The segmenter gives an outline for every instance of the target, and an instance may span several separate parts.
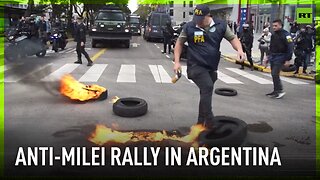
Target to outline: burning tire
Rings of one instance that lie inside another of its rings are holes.
[[[216,90],[215,88],[215,93],[219,95],[226,96],[235,96],[237,95],[237,91],[235,89],[229,88],[217,88]]]
[[[123,117],[136,117],[141,116],[147,113],[148,107],[147,103],[145,100],[138,98],[128,97],[130,98],[122,98],[116,101],[113,105],[113,112],[117,115]]]
[[[223,116],[215,116],[213,124],[215,125],[211,128],[206,130],[200,134],[198,140],[200,145],[204,145],[208,147],[224,147],[222,146],[231,147],[236,147],[241,145],[244,141],[246,137],[247,133],[247,124],[243,121],[239,119],[231,117]]]

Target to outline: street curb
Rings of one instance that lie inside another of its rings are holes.
[[[296,74],[285,72],[281,72],[280,75],[286,77],[293,77],[301,79],[310,80],[314,81],[314,76],[310,76],[304,75]],[[260,65],[254,64],[254,68],[259,71],[267,73],[271,73],[271,69]],[[226,60],[230,62],[232,62],[236,64],[239,64],[239,62],[235,59],[231,57],[223,55],[221,56]],[[245,61],[244,64],[245,66],[250,67],[250,63],[247,61]]]

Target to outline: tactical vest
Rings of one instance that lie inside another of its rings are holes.
[[[220,20],[214,19],[215,24],[207,31],[202,30],[196,26],[196,24],[192,21],[186,24],[184,30],[187,35],[188,49],[187,53],[188,59],[187,64],[190,68],[190,66],[196,65],[212,70],[217,70],[220,59],[220,44],[225,34],[226,28],[226,23]]]

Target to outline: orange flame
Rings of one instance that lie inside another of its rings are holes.
[[[179,137],[176,135],[168,135],[164,130],[161,132],[123,132],[117,131],[107,127],[104,125],[96,125],[96,129],[95,130],[88,139],[89,141],[101,146],[105,144],[111,142],[118,143],[139,142],[137,141],[159,142],[165,140],[172,140],[187,143],[191,143],[194,145],[192,146],[197,146],[197,142],[195,142],[200,133],[205,130],[205,127],[201,125],[196,125],[192,126],[189,134],[185,136],[181,137]]]
[[[60,84],[60,93],[63,95],[68,97],[73,100],[87,101],[88,100],[95,99],[99,98],[99,97],[102,93],[106,91],[106,88],[96,85],[85,85],[77,81],[70,75],[66,75],[62,77]]]

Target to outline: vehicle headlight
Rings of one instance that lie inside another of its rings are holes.
[[[122,26],[118,25],[117,24],[117,28],[120,28]]]
[[[129,32],[129,29],[125,29],[125,32]]]
[[[96,28],[94,28],[90,30],[94,31],[98,31],[97,30]]]
[[[101,24],[100,27],[104,27],[104,24]]]
[[[140,30],[138,28],[138,33],[140,33]]]
[[[11,36],[7,39],[11,40],[15,37],[13,36]]]
[[[59,34],[54,34],[55,37],[59,36],[57,35]]]

